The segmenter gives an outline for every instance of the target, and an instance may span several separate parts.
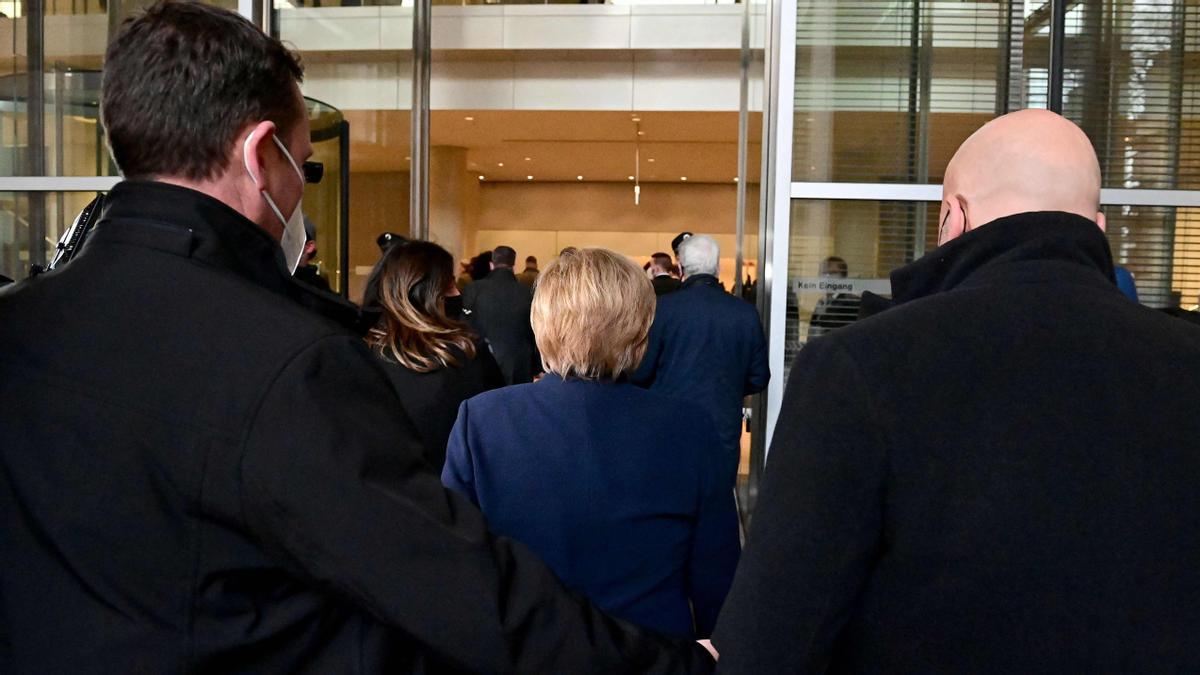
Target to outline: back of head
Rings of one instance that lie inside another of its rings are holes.
[[[655,294],[641,270],[625,256],[606,249],[586,248],[564,253],[541,272],[534,295],[531,318],[537,344],[546,370],[559,376],[586,379],[615,379],[632,372],[639,364],[646,351],[648,335],[655,311]]]
[[[538,259],[534,256],[528,256],[525,260],[526,267],[532,269],[536,269],[538,265]]]
[[[717,275],[719,271],[720,250],[716,241],[711,237],[704,235],[696,235],[688,238],[679,245],[679,261],[685,276],[692,276],[702,274]]]
[[[654,271],[661,274],[669,274],[673,268],[673,262],[671,256],[663,252],[657,252],[652,255],[651,260]]]
[[[383,313],[380,322],[368,335],[368,342],[383,355],[417,372],[427,372],[455,364],[457,359],[451,347],[461,349],[470,359],[475,355],[473,338],[463,325],[446,317],[443,303],[448,290],[454,283],[454,260],[450,253],[435,243],[424,241],[411,241],[403,245],[389,248],[377,265],[368,284],[378,297],[365,300],[376,300]]]
[[[497,246],[492,253],[492,264],[497,268],[510,268],[515,265],[517,256],[513,248],[506,246]]]
[[[195,2],[166,0],[127,20],[108,47],[102,86],[101,117],[114,160],[125,178],[135,179],[171,177],[197,181],[214,179],[230,167],[236,139],[248,124],[272,120],[284,136],[299,120],[296,87],[303,74],[298,57],[234,12]]]
[[[1062,211],[1093,220],[1103,228],[1104,222],[1099,210],[1101,179],[1098,160],[1090,141],[1078,126],[1057,114],[1043,110],[1023,110],[1000,117],[984,125],[962,144],[948,165],[943,185],[942,230],[940,239],[942,243],[972,229],[1006,216],[1033,211]]]
[[[490,271],[493,255],[493,251],[485,251],[474,257],[471,261],[469,273],[472,280],[477,281],[487,277]]]
[[[843,258],[836,256],[831,256],[822,261],[820,268],[820,274],[823,276],[839,277],[844,278],[848,276],[848,266],[846,262]]]
[[[685,231],[673,238],[671,245],[672,250],[678,258],[682,242],[693,236],[693,233]]]

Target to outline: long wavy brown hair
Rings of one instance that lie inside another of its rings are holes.
[[[459,364],[460,354],[471,360],[476,355],[475,336],[465,324],[447,317],[444,308],[445,292],[454,285],[455,262],[450,253],[435,243],[424,241],[413,241],[391,247],[377,264],[368,283],[368,297],[364,299],[364,304],[376,303],[382,310],[380,321],[369,333],[366,340],[380,355],[416,372],[429,372]]]

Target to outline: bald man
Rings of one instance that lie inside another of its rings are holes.
[[[988,123],[964,143],[946,170],[938,249],[892,274],[894,307],[808,344],[795,362],[743,560],[713,637],[722,671],[735,673],[832,672],[960,673],[1200,672],[1200,417],[1192,408],[1200,398],[1200,329],[1129,302],[1116,288],[1099,202],[1100,174],[1095,154],[1080,128],[1045,111],[1021,111]]]

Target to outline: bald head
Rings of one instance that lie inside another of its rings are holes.
[[[1060,211],[1076,214],[1094,221],[1103,229],[1105,224],[1099,206],[1101,180],[1098,160],[1090,141],[1080,128],[1060,115],[1044,110],[1023,110],[1000,117],[983,126],[962,144],[946,168],[940,222],[939,243],[944,243],[970,230],[1006,216],[1033,211]]]

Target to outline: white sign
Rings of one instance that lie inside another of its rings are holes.
[[[890,279],[884,278],[873,278],[869,279],[855,278],[823,277],[804,277],[793,279],[792,288],[795,292],[836,294],[841,293],[860,295],[866,291],[881,295],[891,295]]]

